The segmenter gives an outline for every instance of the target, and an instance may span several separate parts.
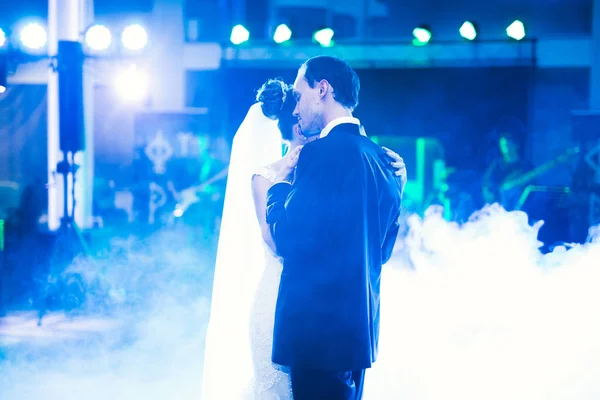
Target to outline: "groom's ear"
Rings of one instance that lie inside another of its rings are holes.
[[[330,92],[332,90],[331,86],[327,80],[323,79],[322,80],[318,82],[319,96],[321,99],[325,97],[329,91]]]

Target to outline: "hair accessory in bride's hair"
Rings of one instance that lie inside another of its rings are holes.
[[[283,107],[286,101],[287,95],[289,90],[289,86],[284,84],[282,87],[282,90],[283,94],[281,106],[280,110],[284,108]]]

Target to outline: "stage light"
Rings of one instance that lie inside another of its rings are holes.
[[[460,35],[464,38],[468,40],[473,40],[475,39],[477,35],[477,31],[476,27],[472,22],[468,21],[467,21],[462,24],[462,25],[459,30]]]
[[[126,27],[123,31],[121,35],[121,40],[124,47],[131,50],[137,51],[143,49],[147,45],[148,41],[148,36],[146,31],[141,25],[137,24],[133,24]]]
[[[506,32],[509,37],[515,40],[520,40],[524,38],[526,34],[525,31],[524,23],[518,20],[515,20],[514,22],[509,25],[506,29]]]
[[[431,30],[427,27],[427,26],[423,25],[414,29],[413,32],[414,39],[413,40],[413,44],[417,46],[423,46],[427,44],[431,40],[432,36]]]
[[[8,74],[7,67],[7,59],[6,55],[0,55],[0,94],[5,92],[7,87],[7,72]]]
[[[47,35],[46,31],[44,27],[37,23],[29,23],[23,27],[20,33],[20,39],[22,44],[29,49],[38,50],[42,48],[46,45],[47,41]]]
[[[89,28],[86,32],[85,37],[85,42],[90,48],[94,50],[101,51],[105,50],[109,48],[112,42],[112,38],[110,30],[106,27],[102,25],[94,25]]]
[[[334,43],[333,41],[334,31],[330,28],[325,28],[315,32],[313,36],[313,39],[317,42],[323,47],[332,47]]]
[[[230,39],[231,43],[235,45],[238,45],[248,41],[250,37],[250,33],[243,25],[239,24],[232,28]]]
[[[142,102],[148,97],[148,92],[149,80],[147,74],[139,70],[136,66],[132,66],[120,72],[115,79],[114,86],[117,92],[124,101],[130,103],[137,103]]]
[[[285,24],[280,24],[276,29],[273,36],[273,40],[277,43],[280,44],[285,42],[291,39],[292,33],[291,29]]]
[[[7,42],[6,34],[0,27],[0,48],[4,46]]]

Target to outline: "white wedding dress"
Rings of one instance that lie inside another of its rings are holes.
[[[216,261],[210,317],[206,339],[201,396],[202,400],[242,399],[249,400],[287,400],[292,398],[290,379],[284,369],[273,364],[271,359],[275,307],[282,265],[269,251],[262,238],[260,226],[256,218],[251,185],[253,175],[259,174],[268,178],[272,175],[262,167],[273,163],[282,157],[282,139],[276,121],[269,119],[263,115],[259,103],[252,106],[234,137]]]
[[[265,268],[256,290],[250,316],[250,328],[251,348],[254,371],[251,387],[251,399],[260,400],[283,400],[292,399],[291,383],[287,368],[272,363],[271,359],[273,340],[274,318],[282,267],[280,260],[273,255],[266,245],[263,245],[265,252]],[[272,174],[262,167],[256,173],[268,179],[272,178]]]
[[[261,228],[256,217],[251,184],[253,175],[258,174],[272,181],[275,175],[265,167],[282,158],[282,140],[276,121],[266,118],[262,113],[260,104],[253,104],[235,136],[233,143],[216,261],[210,317],[206,338],[201,394],[200,400],[292,400],[291,381],[285,368],[272,363],[271,358],[275,309],[279,287],[282,265],[270,251],[262,239]],[[398,378],[394,358],[395,340],[401,333],[400,325],[394,323],[394,311],[391,305],[387,314],[382,308],[380,339],[380,360],[366,374],[363,399],[392,400],[399,396],[390,394],[386,383]],[[382,279],[382,298],[387,283]]]

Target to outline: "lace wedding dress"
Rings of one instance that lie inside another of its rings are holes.
[[[287,368],[272,363],[271,359],[273,339],[273,333],[275,310],[282,268],[280,260],[264,244],[265,258],[265,267],[254,297],[250,317],[250,337],[254,375],[252,380],[249,398],[255,400],[287,400],[292,399],[291,383]],[[273,183],[275,178],[275,173],[271,168],[261,167],[256,173]]]

